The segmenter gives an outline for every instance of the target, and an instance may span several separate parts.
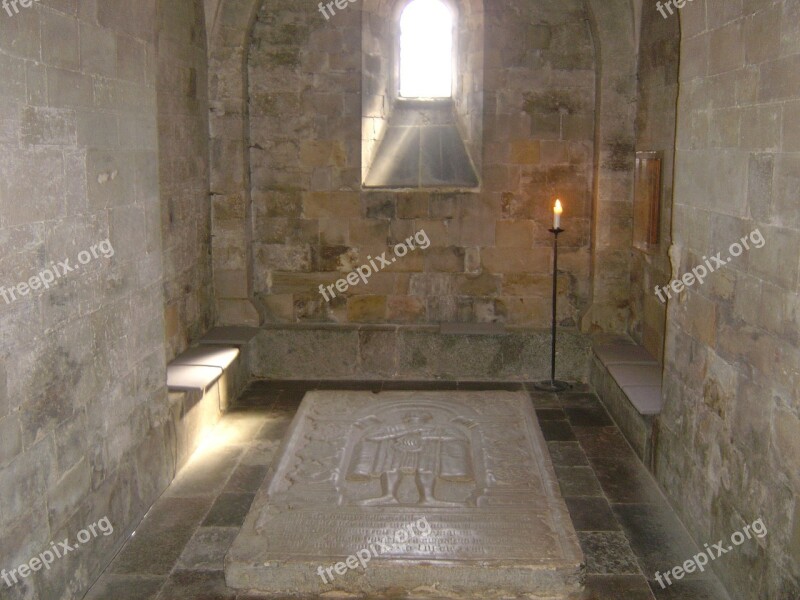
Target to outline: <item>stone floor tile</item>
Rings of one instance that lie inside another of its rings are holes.
[[[588,575],[586,579],[584,592],[568,600],[655,600],[645,578],[638,575]]]
[[[196,453],[175,479],[166,492],[170,496],[192,496],[205,495],[216,496],[224,487],[238,463],[243,451],[242,447],[228,446],[222,447],[209,447],[200,453]]]
[[[646,576],[652,579],[656,571],[664,572],[684,563],[688,559],[700,552],[681,523],[665,502],[661,505],[649,504],[612,504],[612,509],[626,534]],[[686,575],[687,579],[705,578],[707,574],[697,572]]]
[[[204,527],[212,526],[225,527],[239,527],[243,524],[255,496],[255,493],[223,493],[218,496],[205,519],[203,522]]]
[[[636,459],[636,455],[622,434],[616,426],[602,427],[590,427],[574,426],[573,428],[576,438],[580,443],[587,456],[592,457],[628,457]]]
[[[599,427],[614,426],[614,422],[603,407],[594,407],[590,408],[582,407],[566,407],[564,410],[571,425],[581,427]]]
[[[580,445],[578,442],[568,442],[552,441],[547,444],[554,466],[588,466],[589,462]]]
[[[123,575],[105,574],[94,584],[83,600],[154,600],[166,580],[166,576],[162,577],[150,577],[131,575]]]
[[[177,498],[169,497],[161,497],[156,503],[111,565],[108,572],[118,574],[165,575],[169,573],[211,506],[212,497]]]
[[[221,419],[215,428],[213,435],[222,445],[234,446],[247,444],[256,439],[264,424],[264,411],[242,411],[234,409],[226,414],[224,419]]]
[[[219,570],[223,568],[225,555],[239,531],[240,527],[200,527],[186,545],[177,563],[178,568],[184,570]]]
[[[620,532],[585,532],[578,531],[578,535],[586,560],[586,574],[641,574],[637,561],[624,534]]]
[[[559,400],[563,408],[582,408],[591,409],[604,408],[597,395],[592,391],[577,392],[575,391],[563,392],[558,394]]]
[[[272,440],[281,441],[291,423],[291,418],[287,416],[275,416],[271,413],[263,418],[264,422],[258,436],[258,440]]]
[[[589,393],[594,394],[595,392],[590,383],[582,382],[571,382],[569,390],[565,393],[572,394],[585,393]]]
[[[268,465],[258,465],[244,464],[240,463],[229,479],[223,491],[228,493],[237,492],[255,493],[260,488],[266,477],[268,470]]]
[[[204,520],[241,522],[254,492],[264,480],[275,453],[306,391],[328,385],[345,386],[360,385],[359,389],[372,389],[376,382],[259,381],[253,383],[236,403],[237,410],[224,416],[220,432],[227,438],[191,461],[150,513],[115,561],[87,596],[87,600],[234,600],[277,600],[263,595],[234,592],[226,588],[222,571],[226,550],[241,527],[199,527]],[[683,550],[687,535],[648,474],[616,427],[606,423],[607,415],[590,387],[584,385],[561,394],[529,391],[547,442],[571,516],[587,558],[586,590],[568,600],[729,600],[715,579],[682,579],[663,589],[652,579],[656,569],[667,570],[697,553]],[[381,389],[442,390],[458,388],[456,382],[388,382],[379,382]],[[484,388],[484,382],[464,382],[463,386]],[[587,494],[605,493],[612,502],[611,506],[604,497]],[[152,576],[139,574],[158,570]]]
[[[556,466],[555,469],[561,490],[562,496],[602,496],[602,492],[601,487],[591,467],[585,466],[566,467]]]
[[[604,492],[611,503],[653,503],[657,504],[665,502],[655,482],[642,464],[635,458],[597,457],[590,456],[589,460]]]
[[[236,595],[234,591],[228,588],[225,583],[223,570],[213,571],[203,571],[181,570],[172,574],[158,596],[156,600],[234,600]]]
[[[558,408],[536,408],[536,414],[537,418],[540,422],[544,421],[553,420],[566,420],[566,415],[562,409]]]
[[[541,421],[540,424],[545,441],[573,441],[576,439],[571,427],[567,421]]]
[[[536,409],[545,409],[549,408],[558,409],[562,409],[562,405],[558,397],[555,393],[532,391],[528,392],[532,402]],[[564,418],[566,418],[565,414]]]
[[[729,596],[723,587],[715,580],[683,580],[679,581],[673,581],[673,585],[665,586],[664,590],[659,583],[655,581],[650,581],[650,585],[656,600],[730,600]],[[795,600],[787,598],[786,600]]]
[[[279,441],[264,442],[254,445],[245,451],[239,464],[253,466],[260,465],[269,467],[273,460],[276,451],[279,445]]]
[[[619,531],[620,527],[606,499],[601,497],[566,497],[565,501],[567,505],[573,525],[577,531]]]

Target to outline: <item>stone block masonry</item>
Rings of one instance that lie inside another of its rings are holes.
[[[800,31],[796,0],[738,3],[695,0],[681,10],[680,88],[674,181],[673,244],[683,250],[675,270],[686,274],[712,248],[723,248],[757,228],[768,242],[760,250],[747,252],[713,274],[704,285],[689,288],[679,302],[668,302],[663,386],[665,405],[660,417],[654,472],[688,528],[704,539],[720,539],[760,516],[770,527],[769,543],[755,549],[751,544],[710,563],[735,600],[800,597],[800,399],[800,324],[798,306],[800,215],[797,210],[798,150],[797,110],[800,105],[800,72],[798,58]]]
[[[114,533],[114,528],[108,517],[104,517],[97,522],[91,524],[77,533],[74,542],[67,538],[57,543],[51,542],[49,548],[30,560],[14,569],[0,571],[0,577],[10,589],[24,579],[43,569],[49,571],[56,560],[66,557],[69,553],[76,552],[84,545],[96,538],[101,534],[106,538]]]
[[[398,258],[402,258],[417,248],[424,250],[430,247],[431,241],[423,229],[394,247],[394,256],[388,259],[386,251],[375,258],[367,256],[369,263],[359,267],[345,278],[337,281],[335,285],[338,292],[343,294],[347,292],[348,288],[359,284],[359,278],[366,287],[371,276],[396,263]],[[319,292],[327,302],[337,297],[332,285],[324,286],[320,283]],[[413,242],[418,243],[416,247]]]
[[[703,256],[703,264],[699,264],[692,268],[691,272],[685,273],[680,279],[676,279],[666,286],[655,286],[655,292],[662,304],[672,297],[670,290],[676,294],[680,294],[685,288],[691,287],[694,283],[703,284],[706,278],[717,270],[731,263],[733,259],[741,256],[744,250],[750,250],[749,242],[754,243],[754,248],[761,249],[767,242],[760,231],[757,229],[732,244],[728,250],[729,256],[722,258],[722,251],[708,258]]]
[[[48,290],[58,280],[88,264],[101,256],[108,259],[114,256],[115,252],[110,240],[106,239],[98,244],[92,245],[89,250],[82,250],[77,257],[77,263],[70,265],[70,259],[51,263],[48,267],[32,277],[25,282],[21,282],[8,288],[0,285],[0,296],[9,304],[35,291],[42,289]]]
[[[229,274],[218,289],[222,307],[252,300],[262,323],[391,324],[423,324],[445,322],[497,323],[535,328],[550,324],[551,210],[557,196],[565,205],[559,281],[559,324],[576,330],[591,301],[591,201],[594,159],[595,65],[594,47],[584,8],[565,2],[543,9],[535,3],[513,0],[507,10],[491,12],[497,22],[483,28],[484,13],[464,2],[461,10],[458,81],[454,93],[457,116],[464,122],[467,146],[481,180],[480,189],[373,189],[362,187],[365,174],[364,129],[377,128],[393,102],[387,91],[391,45],[383,51],[394,25],[377,3],[358,1],[326,22],[313,3],[279,0],[262,4],[253,32],[249,56],[249,159],[252,228],[232,229],[234,214],[246,214],[233,191],[228,191],[229,206],[219,224],[214,258]],[[371,277],[368,285],[349,286],[327,300],[318,292],[368,262],[422,229],[431,237],[431,248],[404,257]],[[218,177],[225,182],[227,167],[220,161]],[[249,287],[244,267],[252,259]],[[535,37],[535,52],[528,44]]]
[[[0,304],[0,569],[26,564],[32,573],[10,590],[1,582],[0,597],[79,599],[175,474],[175,431],[166,390],[165,293],[175,302],[175,339],[202,333],[212,293],[194,281],[210,282],[209,221],[207,170],[202,170],[208,110],[197,98],[205,97],[205,72],[187,63],[206,64],[202,0],[69,2],[7,1],[13,17],[0,8],[0,271],[6,295]],[[69,539],[105,515],[115,525],[113,532],[62,556],[48,570],[30,559],[49,559],[50,541]]]

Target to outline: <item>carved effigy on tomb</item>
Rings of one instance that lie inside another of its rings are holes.
[[[435,569],[437,581],[454,590],[465,581],[477,581],[477,589],[530,590],[530,585],[546,590],[573,589],[580,576],[582,556],[547,454],[546,446],[527,395],[507,392],[391,392],[378,395],[366,392],[312,392],[305,397],[276,460],[273,473],[260,492],[228,560],[228,579],[231,586],[281,592],[279,582],[299,586],[301,590],[317,593],[333,590],[374,591],[398,585],[422,585]],[[363,569],[356,569],[325,585],[313,573],[319,566],[341,560],[377,543],[383,550]],[[422,517],[431,526],[427,536],[407,526]],[[479,574],[463,571],[477,561],[483,565]],[[401,543],[391,543],[399,530],[407,531]],[[416,560],[426,567],[417,572],[410,568]]]

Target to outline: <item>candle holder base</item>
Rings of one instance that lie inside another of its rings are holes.
[[[572,384],[564,381],[556,380],[548,380],[534,383],[533,387],[538,391],[557,392],[564,391],[571,388]]]

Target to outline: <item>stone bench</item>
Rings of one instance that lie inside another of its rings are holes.
[[[604,334],[593,339],[591,370],[591,383],[625,436],[644,464],[650,466],[655,434],[655,418],[661,411],[663,404],[661,381],[662,377],[662,366],[647,350],[626,336]]]
[[[248,359],[250,352],[249,345],[257,331],[247,327],[219,327],[211,330],[200,340],[198,345],[190,348],[174,359],[167,367],[167,382],[172,420],[175,425],[177,468],[181,467],[195,450],[207,431],[212,428],[237,396],[246,387],[249,377]]]
[[[406,381],[536,381],[550,378],[551,329],[504,326],[497,324],[355,324],[294,323],[290,324],[264,324],[255,338],[251,372],[255,379],[304,380],[359,380],[376,381],[388,379]],[[588,382],[590,355],[590,338],[575,330],[565,328],[558,331],[558,378],[570,381]]]

